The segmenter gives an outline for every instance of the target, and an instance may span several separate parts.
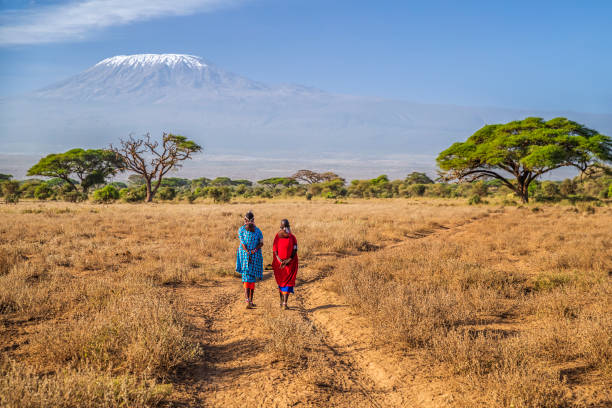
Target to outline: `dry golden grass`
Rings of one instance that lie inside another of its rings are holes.
[[[573,406],[585,401],[605,402],[612,372],[611,318],[612,210],[599,207],[594,213],[570,212],[564,207],[546,207],[536,213],[526,208],[500,208],[464,205],[452,200],[365,200],[339,204],[327,202],[282,202],[205,205],[198,204],[112,205],[29,203],[0,207],[0,346],[6,351],[1,354],[0,403],[5,406],[150,406],[162,403],[172,392],[175,371],[199,358],[201,346],[190,339],[184,304],[172,294],[175,285],[198,285],[211,279],[233,274],[241,214],[251,208],[266,239],[264,263],[269,264],[271,240],[281,218],[289,218],[299,238],[301,263],[333,277],[333,285],[376,329],[376,341],[418,351],[451,379],[465,398],[465,405],[502,406]],[[271,313],[267,322],[272,331],[268,352],[289,358],[310,353],[319,342],[317,332],[298,318]]]
[[[421,349],[424,357],[443,363],[446,368],[461,378],[473,401],[505,407],[541,406],[546,407],[571,406],[576,403],[581,383],[588,392],[599,394],[596,404],[611,403],[609,389],[612,384],[611,360],[612,356],[612,255],[611,210],[606,208],[593,215],[569,215],[564,208],[547,207],[543,212],[534,213],[525,209],[514,209],[460,232],[445,234],[444,239],[411,241],[395,248],[344,261],[336,269],[336,287],[359,312],[370,318],[380,336],[379,341],[390,341],[408,348]]]

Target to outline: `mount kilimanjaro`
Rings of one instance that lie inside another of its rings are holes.
[[[245,175],[239,168],[249,162],[262,176],[292,171],[299,167],[317,167],[344,172],[346,177],[363,176],[365,170],[403,174],[413,169],[433,171],[435,154],[455,141],[463,140],[485,124],[503,122],[530,116],[554,117],[563,115],[608,134],[612,134],[612,116],[570,112],[540,112],[495,108],[479,108],[448,105],[429,105],[402,101],[334,94],[306,86],[285,84],[277,85],[265,84],[224,70],[198,56],[173,54],[140,54],[107,58],[77,75],[24,96],[0,100],[0,150],[5,153],[39,154],[62,151],[74,147],[104,147],[129,134],[139,135],[149,131],[154,137],[165,131],[184,134],[204,146],[207,156],[193,164],[201,166],[215,156],[227,157],[230,173]]]

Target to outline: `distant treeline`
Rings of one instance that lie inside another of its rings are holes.
[[[186,179],[174,177],[164,178],[154,199],[161,201],[190,202],[203,201],[224,202],[252,198],[299,197],[309,200],[316,198],[339,200],[346,198],[401,198],[420,197],[467,198],[471,204],[478,204],[492,198],[498,198],[507,204],[519,203],[513,192],[497,179],[479,180],[469,183],[437,183],[424,173],[416,172],[410,173],[405,179],[391,180],[384,174],[372,179],[346,181],[332,172],[320,173],[308,170],[301,170],[292,176],[271,178],[255,182],[243,179],[232,179],[228,177]],[[22,199],[78,201],[111,202],[118,200],[126,202],[143,202],[146,196],[145,180],[139,175],[131,175],[126,182],[117,181],[93,186],[88,194],[73,188],[77,181],[71,179],[72,184],[60,178],[53,178],[48,180],[32,179],[17,181],[8,175],[0,175],[0,193],[9,203]],[[612,198],[612,167],[603,167],[588,177],[577,177],[560,181],[533,181],[529,187],[529,197],[537,202],[586,201]]]
[[[127,202],[185,200],[193,202],[199,198],[228,203],[232,198],[271,197],[321,197],[329,199],[356,198],[433,197],[468,197],[471,204],[480,203],[490,195],[505,196],[504,202],[513,203],[517,197],[524,204],[533,198],[537,201],[580,200],[598,200],[612,197],[612,171],[607,163],[612,163],[612,138],[561,116],[547,121],[536,117],[528,118],[503,124],[484,125],[464,142],[456,142],[438,155],[439,179],[437,184],[424,173],[413,172],[403,180],[390,180],[385,174],[372,179],[347,181],[335,173],[301,170],[290,176],[269,178],[255,182],[247,180],[233,180],[228,177],[188,179],[165,177],[168,173],[181,167],[183,162],[203,150],[200,145],[181,135],[163,133],[160,141],[147,134],[140,138],[128,137],[120,140],[117,146],[110,145],[108,149],[89,149],[75,148],[63,153],[50,153],[29,169],[27,175],[47,177],[47,181],[35,179],[19,182],[6,175],[0,175],[2,194],[6,203],[16,202],[21,198],[52,199],[57,200],[111,202],[121,199]],[[580,170],[580,177],[559,182],[539,181],[546,173],[564,167],[571,167]],[[123,172],[130,172],[128,183],[116,182],[108,183],[109,179]]]

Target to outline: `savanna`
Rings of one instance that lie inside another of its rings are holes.
[[[0,341],[1,353],[0,402],[7,407],[60,406],[247,406],[600,407],[612,404],[612,209],[605,203],[599,206],[544,203],[505,206],[500,203],[466,205],[466,200],[433,198],[314,200],[282,198],[266,200],[242,199],[229,204],[200,203],[114,204],[26,202],[0,207]],[[256,309],[245,310],[240,279],[235,276],[236,233],[247,210],[252,210],[264,235],[264,279],[255,290]],[[300,269],[290,310],[280,310],[271,265],[271,243],[281,218],[289,218],[300,245]]]

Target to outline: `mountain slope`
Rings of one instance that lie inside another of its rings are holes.
[[[193,100],[211,98],[241,97],[307,93],[312,91],[304,87],[292,86],[284,86],[274,87],[228,72],[197,56],[178,54],[139,54],[127,56],[122,55],[105,59],[80,74],[36,92],[36,97],[86,101],[135,100],[153,102],[184,99]]]

